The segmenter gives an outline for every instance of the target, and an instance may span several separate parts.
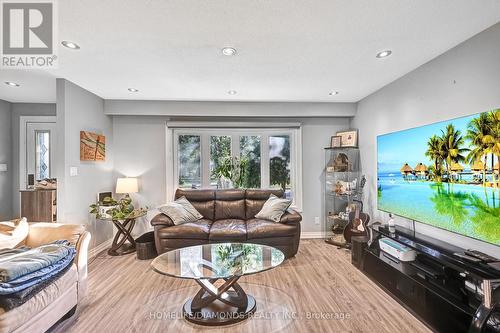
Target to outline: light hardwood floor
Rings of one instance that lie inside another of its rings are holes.
[[[286,261],[282,266],[272,270],[240,279],[240,283],[247,293],[251,294],[257,299],[257,311],[255,317],[235,325],[222,328],[215,328],[196,326],[180,318],[181,308],[186,299],[194,295],[199,288],[193,281],[170,278],[153,272],[149,267],[150,261],[138,261],[133,254],[122,257],[110,257],[103,252],[89,265],[89,293],[73,317],[55,328],[54,332],[167,332],[248,332],[377,332],[430,332],[426,327],[352,265],[349,252],[326,244],[321,240],[302,240],[297,257]]]

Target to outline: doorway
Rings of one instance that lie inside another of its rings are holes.
[[[27,189],[37,181],[50,178],[57,178],[56,165],[56,145],[57,139],[56,120],[56,116],[44,116],[42,117],[21,117],[20,122],[20,189]]]

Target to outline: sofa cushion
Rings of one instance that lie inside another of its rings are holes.
[[[276,223],[271,221],[259,219],[251,219],[247,221],[247,236],[249,240],[252,239],[267,238],[280,237],[295,236],[298,230],[297,226],[292,224],[288,224]]]
[[[3,222],[0,222],[0,249],[5,248],[14,248],[23,244],[24,244],[29,232],[29,225],[25,218],[16,220]]]
[[[291,204],[291,200],[279,198],[272,194],[269,198],[265,203],[259,213],[255,215],[255,218],[269,220],[275,222],[280,222],[281,217],[285,214],[285,212]]]
[[[243,219],[223,219],[214,221],[210,229],[210,235],[209,237],[210,241],[226,241],[230,242],[245,241],[247,240],[247,236],[246,223]]]
[[[186,198],[205,219],[214,220],[215,204],[215,190],[204,190],[182,189],[177,189],[175,195],[175,199],[185,196]]]
[[[222,190],[216,191],[215,212],[215,220],[228,219],[245,219],[245,190],[232,189],[230,190]]]
[[[34,248],[58,240],[68,240],[72,245],[76,245],[82,234],[86,233],[86,226],[83,224],[65,224],[49,222],[30,222],[30,230],[25,242],[25,245]]]
[[[281,199],[284,195],[284,192],[281,190],[269,190],[251,189],[247,189],[245,194],[246,216],[246,220],[254,218],[257,213],[261,210],[264,204],[269,198],[271,194],[273,194]]]
[[[181,197],[174,201],[165,205],[160,207],[159,210],[164,214],[170,218],[175,225],[183,224],[189,222],[194,222],[203,218],[203,217],[189,201],[185,197]]]
[[[209,238],[210,227],[213,222],[205,218],[200,220],[186,223],[169,227],[158,229],[158,234],[159,238],[184,239],[201,239],[208,240]]]

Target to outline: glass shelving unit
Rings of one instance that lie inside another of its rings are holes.
[[[362,179],[360,163],[360,153],[359,148],[346,148],[325,148],[324,205],[324,233],[325,239],[332,241],[336,244],[343,242],[343,238],[342,234],[345,227],[348,223],[349,212],[354,209],[354,202],[362,200]]]

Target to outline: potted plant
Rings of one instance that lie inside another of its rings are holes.
[[[132,204],[132,199],[128,196],[126,196],[121,199],[117,201],[110,197],[106,197],[100,202],[90,205],[90,214],[94,214],[97,219],[104,219],[123,220],[129,218],[134,218],[143,215],[147,212],[147,208],[134,209],[134,207]]]

